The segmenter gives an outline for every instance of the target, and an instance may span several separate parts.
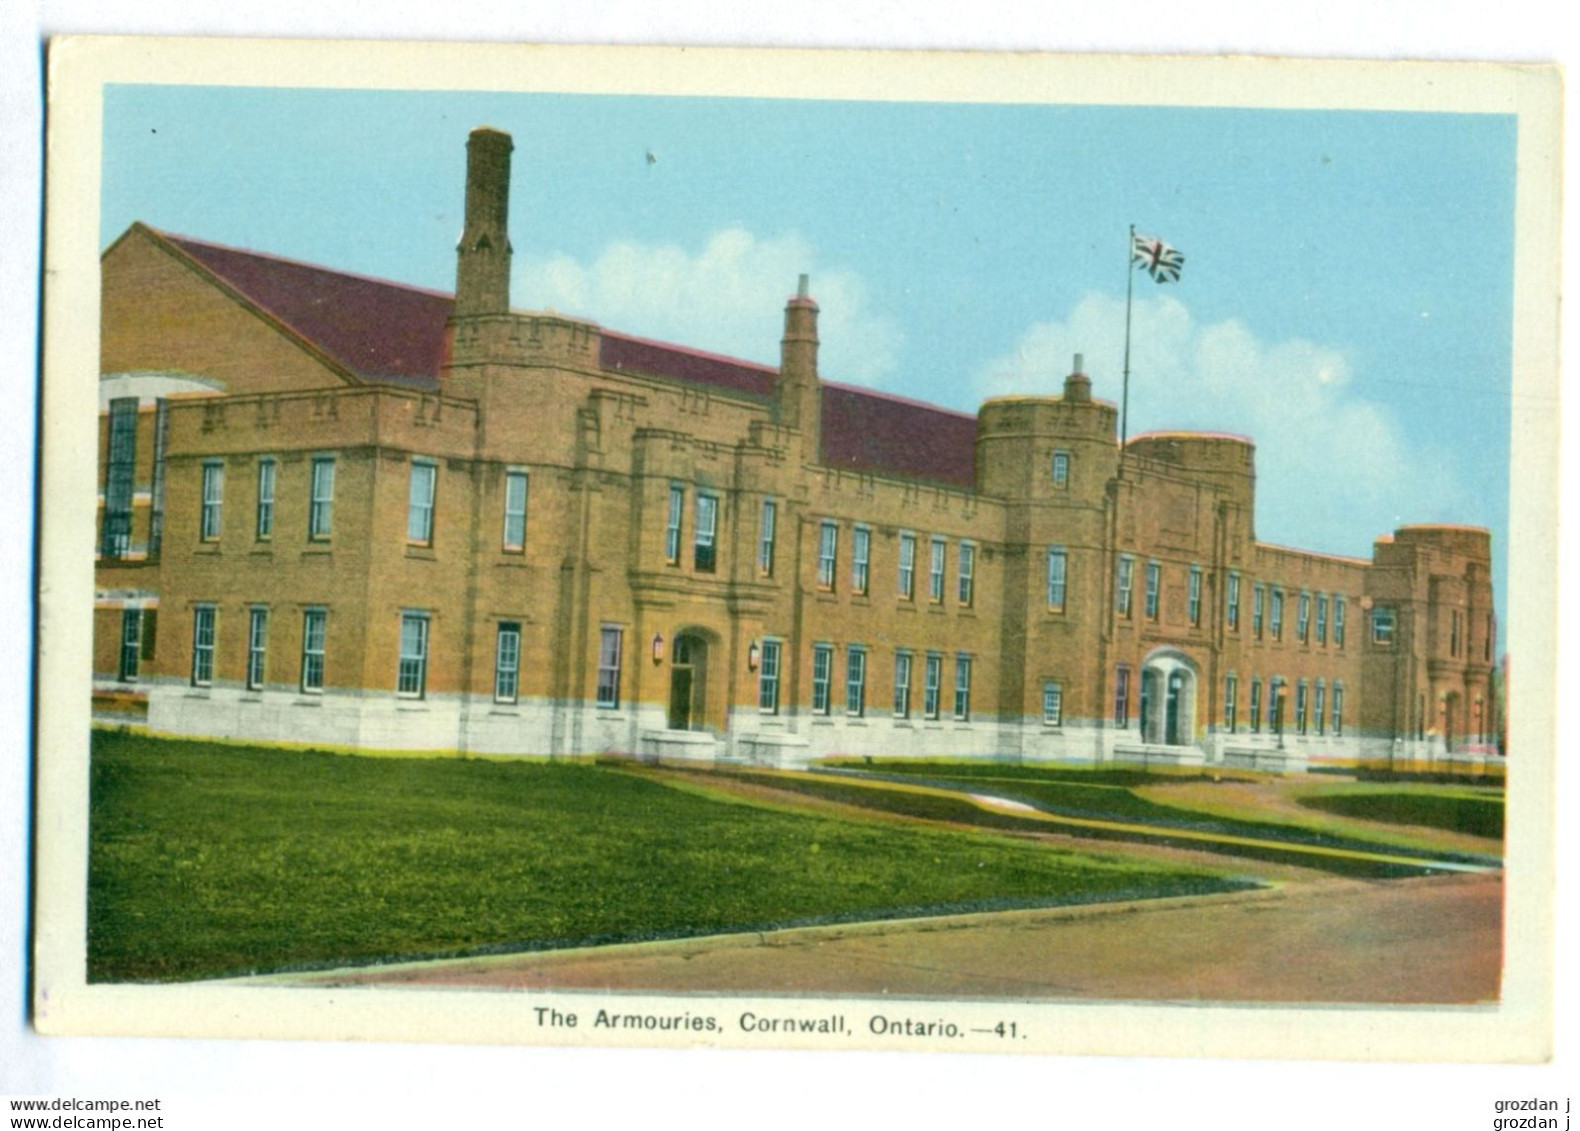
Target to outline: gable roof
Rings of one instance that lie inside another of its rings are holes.
[[[158,231],[154,233],[361,380],[436,389],[444,342],[444,328],[453,304],[450,295],[335,271],[270,255],[236,249]]]
[[[359,380],[437,391],[443,358],[445,326],[454,302],[449,294],[336,271],[271,255],[233,248],[146,228],[154,236]],[[970,490],[975,482],[976,417],[907,399],[828,381],[823,382],[823,462],[829,467],[925,480]],[[771,397],[777,370],[766,365],[605,330],[601,332],[600,365],[606,370],[658,377],[765,400]]]

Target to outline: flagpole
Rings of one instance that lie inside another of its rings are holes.
[[[1122,461],[1128,434],[1128,387],[1130,375],[1131,331],[1131,317],[1133,293],[1133,280],[1135,272],[1132,260],[1135,253],[1135,227],[1133,223],[1129,225],[1129,240],[1126,253],[1127,265],[1127,294],[1122,385],[1121,424],[1120,438],[1121,444],[1120,457]]]

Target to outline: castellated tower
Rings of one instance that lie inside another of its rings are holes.
[[[501,315],[509,312],[510,299],[509,288],[512,251],[508,233],[508,205],[512,140],[509,134],[482,126],[469,134],[464,227],[457,249],[458,257],[454,315],[458,318],[482,315]]]
[[[1005,501],[1001,682],[999,710],[1004,718],[1034,718],[1041,709],[1041,683],[1053,674],[1063,679],[1067,710],[1072,719],[1093,719],[1102,715],[1103,690],[1100,678],[1076,681],[1062,674],[1090,668],[1090,657],[1097,656],[1110,568],[1107,548],[1112,509],[1110,489],[1118,468],[1117,411],[1112,404],[1092,400],[1090,382],[1078,354],[1061,396],[1013,396],[990,399],[979,409],[976,448],[977,491]]]
[[[507,226],[513,143],[508,133],[481,126],[468,137],[464,226],[457,250],[455,299],[446,329],[440,384],[447,396],[476,401],[484,411],[478,431],[482,452],[521,458],[520,437],[530,437],[543,457],[548,459],[554,440],[575,435],[577,400],[558,387],[572,373],[586,377],[598,371],[601,332],[591,323],[550,313],[512,313],[510,287],[512,247]]]
[[[775,382],[774,423],[802,434],[806,462],[821,462],[821,429],[822,401],[820,380],[818,374],[818,305],[808,294],[808,275],[799,276],[798,293],[788,301],[785,310],[784,333],[781,344],[781,367]]]
[[[1117,469],[1117,411],[1112,404],[1091,399],[1091,380],[1082,370],[1082,355],[1076,355],[1073,371],[1066,379],[1062,397],[1018,395],[988,399],[979,410],[976,455],[977,488],[981,493],[1013,500],[1101,506],[1106,484]]]

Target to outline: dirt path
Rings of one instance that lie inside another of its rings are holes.
[[[293,977],[318,984],[396,984],[512,989],[574,988],[698,992],[881,994],[1104,1000],[1402,1003],[1469,1003],[1495,1000],[1500,988],[1503,875],[1495,873],[1377,882],[1326,879],[1258,893],[811,929],[419,964]]]

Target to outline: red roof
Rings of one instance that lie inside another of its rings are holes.
[[[213,273],[247,299],[363,380],[436,387],[443,347],[443,331],[453,303],[450,295],[328,270],[289,260],[162,233],[165,239]]]
[[[359,379],[436,390],[444,347],[444,329],[454,301],[449,294],[348,274],[273,256],[156,232],[161,237],[303,340],[325,353]],[[967,489],[974,486],[976,417],[867,389],[825,382],[823,401],[823,460],[830,467],[925,480]],[[599,362],[604,369],[676,380],[758,398],[771,397],[776,370],[769,366],[603,330]]]
[[[607,330],[602,332],[600,363],[605,370],[629,372],[680,380],[762,397],[771,396],[776,370],[759,364],[655,341],[618,334]]]
[[[972,489],[975,481],[975,447],[977,424],[975,417],[909,399],[840,384],[823,383],[823,458],[828,467],[877,472],[908,478],[922,479]]]

